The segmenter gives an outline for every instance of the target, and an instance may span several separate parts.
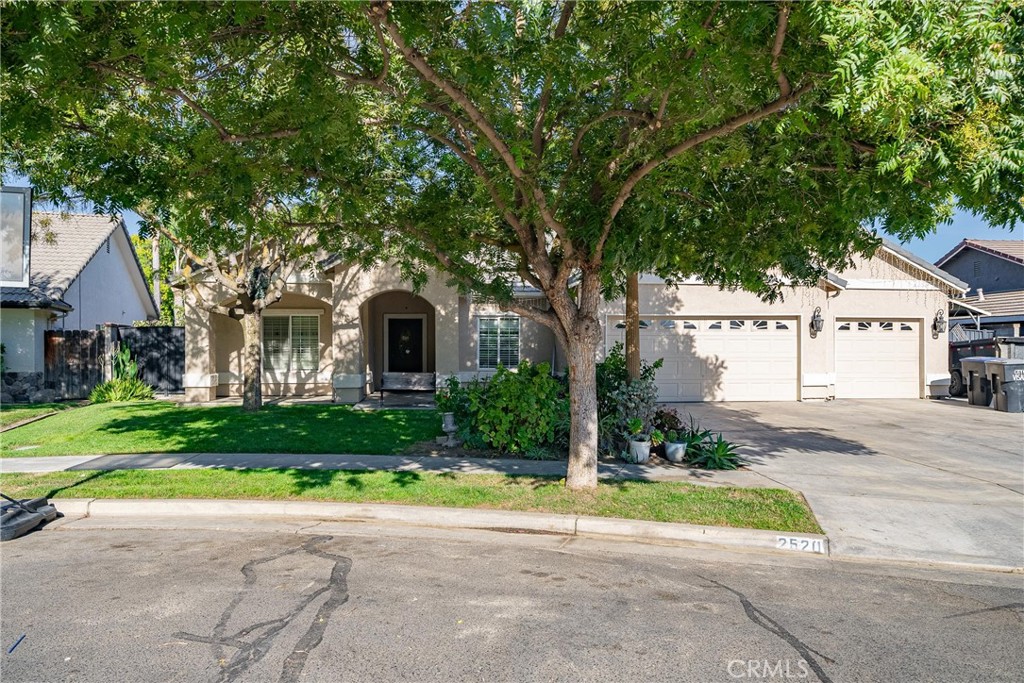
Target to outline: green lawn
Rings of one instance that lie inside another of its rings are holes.
[[[28,405],[18,404],[6,404],[0,405],[0,427],[4,427],[31,418],[67,409],[73,407],[71,404],[59,403],[41,403]]]
[[[184,408],[162,401],[140,403],[91,405],[67,411],[3,434],[0,438],[0,455],[5,457],[30,456],[179,452],[259,453],[332,453],[387,454],[399,453],[412,444],[440,435],[440,418],[435,411],[390,410],[380,411],[354,411],[349,406],[315,405],[269,406],[256,413],[246,413],[236,406]]]
[[[82,498],[239,499],[299,500],[384,503],[547,512],[784,531],[822,533],[812,513],[801,497],[787,490],[707,487],[671,482],[620,481],[603,483],[594,492],[570,492],[556,479],[543,477],[379,471],[335,471],[287,469],[231,470],[210,469],[181,471],[157,470],[88,471],[0,475],[0,489],[14,497]]]

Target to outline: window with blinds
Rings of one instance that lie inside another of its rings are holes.
[[[478,369],[495,369],[500,365],[507,368],[517,367],[519,363],[519,344],[520,320],[516,317],[491,317],[478,319]]]
[[[265,369],[283,373],[301,371],[314,371],[318,369],[319,351],[319,321],[317,316],[266,316],[263,320],[263,365]]]

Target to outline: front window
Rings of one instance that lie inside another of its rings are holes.
[[[319,351],[319,321],[317,316],[296,315],[292,316],[266,316],[263,320],[263,365],[265,369],[283,373],[301,371],[314,371],[318,369]]]
[[[519,344],[520,320],[516,317],[491,317],[478,319],[478,369],[496,369],[500,365],[507,368],[517,367],[519,363]]]

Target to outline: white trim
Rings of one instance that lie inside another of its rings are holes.
[[[2,193],[9,195],[21,195],[23,218],[21,229],[22,235],[22,248],[21,252],[22,278],[18,280],[4,280],[0,282],[0,286],[7,288],[20,288],[29,287],[31,280],[31,243],[32,199],[33,191],[31,187],[27,188],[8,186],[2,186]]]
[[[957,291],[962,293],[966,292],[970,288],[965,288],[940,275],[929,270],[921,265],[907,258],[888,245],[883,243],[881,248],[894,257],[918,270],[919,272],[923,272],[936,279],[944,282]]]
[[[518,322],[517,333],[517,359],[516,368],[522,362],[522,318],[518,314],[478,314],[473,317],[476,318],[475,340],[476,352],[476,367],[478,373],[493,373],[497,371],[497,367],[491,368],[485,368],[481,366],[480,361],[481,344],[480,343],[480,322],[484,319],[493,320],[510,319],[514,319]],[[500,358],[501,348],[500,322],[499,324],[498,345],[496,349],[498,366],[502,365],[501,364]],[[515,368],[505,368],[512,371]]]
[[[393,314],[386,313],[383,316],[383,335],[384,339],[383,354],[383,372],[386,373],[390,372],[389,365],[389,321],[392,319],[407,319],[418,320],[421,322],[422,352],[422,357],[421,372],[425,372],[427,365],[427,331],[426,326],[427,314],[423,313]]]
[[[266,308],[262,313],[262,317],[299,316],[322,316],[324,312],[323,308],[300,309],[276,308]]]
[[[849,290],[893,290],[897,291],[904,290],[917,290],[940,291],[940,288],[926,281],[920,280],[878,279],[848,279],[846,288]]]
[[[962,300],[952,298],[948,301],[955,306],[982,316],[991,316],[989,312],[976,307]],[[952,315],[950,319],[954,319]]]
[[[315,351],[316,355],[316,367],[309,369],[291,369],[292,341],[293,336],[292,327],[292,317],[314,317],[313,313],[308,313],[301,309],[294,309],[298,311],[290,314],[285,312],[293,309],[279,309],[279,314],[270,316],[261,315],[260,322],[260,361],[261,383],[266,384],[266,378],[269,374],[273,380],[286,384],[291,383],[298,383],[307,381],[311,375],[315,375],[318,383],[320,371],[322,346],[326,343],[321,339],[320,320],[316,324],[317,340]],[[266,317],[288,317],[287,357],[289,368],[285,370],[268,369],[266,365],[267,356],[265,345],[264,325]]]
[[[826,373],[803,373],[802,382],[803,386],[807,387],[818,386],[830,386],[835,384],[835,372],[828,372]]]

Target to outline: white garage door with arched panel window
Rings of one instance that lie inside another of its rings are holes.
[[[921,321],[890,321],[842,319],[836,321],[835,344],[836,398],[919,398],[921,394],[921,372],[920,365]]]
[[[656,376],[660,402],[737,401],[789,401],[798,399],[798,355],[797,324],[795,319],[742,318],[730,319],[650,318],[644,317],[640,334],[642,357],[650,362],[662,358],[664,363]],[[609,317],[605,345],[609,351],[616,342],[625,342],[623,317]]]

